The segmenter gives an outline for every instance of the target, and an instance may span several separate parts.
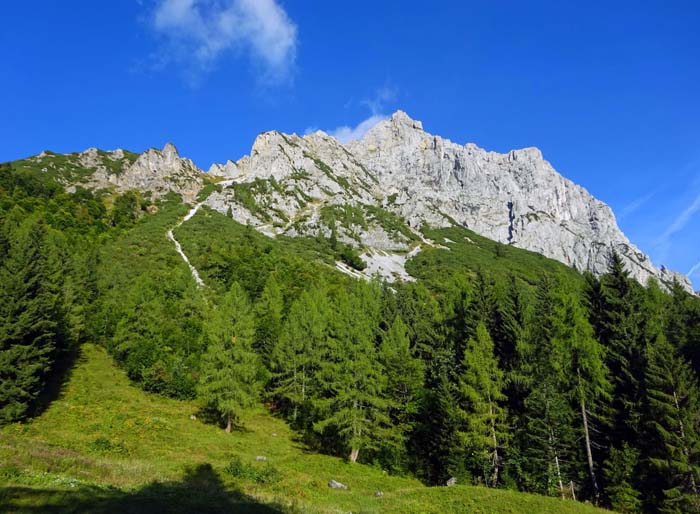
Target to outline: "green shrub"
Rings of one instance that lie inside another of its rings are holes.
[[[246,463],[238,456],[234,456],[225,468],[225,472],[236,478],[253,481],[259,484],[272,484],[281,481],[282,475],[275,467],[267,463],[262,466],[256,466]]]

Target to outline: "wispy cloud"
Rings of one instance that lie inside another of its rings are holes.
[[[700,211],[700,195],[698,195],[673,221],[662,234],[660,238],[661,241],[667,241],[671,236],[684,228],[693,215]]]
[[[372,128],[387,117],[385,115],[376,114],[378,115],[373,115],[362,121],[357,125],[353,127],[349,126],[339,126],[328,133],[344,144],[354,140],[359,140]]]
[[[183,66],[193,73],[203,73],[213,68],[225,54],[248,56],[259,73],[258,78],[265,83],[277,83],[287,81],[294,67],[298,42],[297,37],[297,27],[276,0],[156,0],[150,19],[150,25],[155,32],[164,38],[164,45],[158,53],[158,60],[163,64],[175,63]]]
[[[370,110],[370,115],[355,126],[346,125],[340,126],[327,132],[344,144],[354,140],[359,140],[373,127],[388,117],[384,110],[388,103],[395,102],[398,97],[398,93],[397,89],[389,85],[384,85],[376,91],[374,95],[370,98],[362,100],[360,103],[365,106]]]
[[[696,264],[692,266],[690,270],[687,272],[687,276],[690,277],[694,276],[697,272],[700,277],[700,262],[697,262]]]
[[[655,194],[655,191],[637,198],[623,207],[618,215],[619,219],[623,219],[637,211],[649,201]]]

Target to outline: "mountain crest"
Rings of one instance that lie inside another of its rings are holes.
[[[372,265],[382,261],[376,252],[402,252],[389,257],[391,272],[405,279],[399,261],[427,244],[419,228],[462,226],[490,239],[545,255],[575,268],[599,274],[606,273],[611,252],[619,253],[633,277],[644,284],[652,277],[667,285],[677,279],[687,290],[692,291],[688,278],[655,266],[621,231],[610,208],[583,188],[560,175],[534,146],[501,154],[487,151],[472,143],[461,145],[424,131],[422,123],[399,110],[367,132],[362,139],[344,145],[321,131],[301,137],[270,130],[257,136],[250,154],[237,161],[211,165],[208,176],[189,159],[181,158],[175,146],[169,142],[161,150],[151,149],[140,155],[89,149],[70,158],[96,171],[82,183],[95,188],[109,187],[122,191],[132,189],[151,191],[154,199],[173,191],[192,203],[206,182],[224,180],[206,200],[207,205],[243,223],[249,223],[267,235],[309,236],[337,234],[338,241],[360,248]],[[48,160],[52,155],[44,154],[33,159]]]

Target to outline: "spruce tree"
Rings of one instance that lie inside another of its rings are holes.
[[[419,472],[425,480],[434,485],[443,485],[453,477],[460,480],[468,477],[465,462],[465,448],[459,433],[463,421],[458,408],[458,394],[451,371],[454,367],[454,354],[443,349],[436,352],[431,362],[424,395],[419,414],[420,423],[417,427],[412,440],[416,460],[419,464]]]
[[[604,475],[608,485],[606,492],[609,499],[610,505],[615,511],[626,514],[638,512],[641,507],[640,493],[633,486],[634,478],[634,474],[637,467],[639,456],[639,451],[625,444],[619,449],[613,447],[610,451],[610,455],[604,466]]]
[[[61,334],[64,329],[61,296],[61,275],[55,249],[49,242],[47,226],[41,218],[28,218],[9,237],[9,250],[0,267],[0,423],[10,422],[25,417],[43,389],[45,378],[53,367],[57,353],[62,350]]]
[[[639,436],[641,412],[641,384],[643,377],[644,362],[643,355],[644,350],[643,323],[640,305],[640,286],[631,280],[618,254],[612,254],[609,272],[601,278],[604,301],[604,315],[600,340],[607,349],[607,361],[613,386],[613,423],[612,442],[614,447],[619,447],[625,442],[634,443]]]
[[[700,394],[696,377],[687,363],[661,334],[653,344],[649,345],[646,352],[647,364],[645,379],[647,393],[646,398],[647,405],[646,422],[652,440],[647,442],[648,458],[652,466],[653,483],[662,490],[662,496],[658,497],[663,512],[670,513],[700,512]]]
[[[258,400],[260,391],[259,372],[259,358],[253,349],[254,321],[248,299],[242,288],[235,281],[223,298],[220,306],[214,308],[207,322],[208,347],[201,360],[201,377],[197,389],[198,396],[207,405],[214,408],[226,421],[226,431],[230,433],[233,420],[239,415],[241,410],[253,406]]]
[[[485,484],[495,488],[498,484],[502,463],[503,449],[506,437],[505,422],[505,413],[500,404],[506,399],[503,393],[504,383],[503,373],[499,368],[494,352],[493,343],[483,322],[477,324],[475,336],[467,342],[462,363],[462,370],[458,380],[459,399],[458,403],[463,423],[460,434],[465,446],[469,468],[472,474],[480,477]]]
[[[555,299],[556,283],[546,276],[542,276],[535,292],[535,302],[528,314],[527,330],[520,348],[521,363],[519,377],[528,390],[524,403],[524,413],[518,418],[517,440],[523,485],[525,489],[544,494],[557,494],[566,497],[565,485],[569,483],[571,456],[575,451],[575,436],[573,432],[573,420],[576,416],[570,404],[565,383],[566,382],[564,348],[560,340],[555,337]]]

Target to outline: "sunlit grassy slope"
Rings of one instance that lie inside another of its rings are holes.
[[[0,512],[38,513],[135,512],[201,513],[206,512],[274,512],[503,513],[592,513],[601,511],[578,503],[511,492],[464,486],[429,488],[412,479],[388,476],[378,469],[308,452],[284,423],[261,408],[244,414],[241,428],[231,434],[191,416],[197,412],[196,404],[150,395],[133,386],[101,348],[86,344],[58,399],[41,416],[28,423],[7,426],[0,431]],[[254,472],[237,478],[225,469],[235,455],[252,471],[274,468],[273,478],[257,483]],[[326,484],[332,478],[349,486],[349,491],[332,490]],[[255,461],[257,456],[266,457],[266,462]]]

